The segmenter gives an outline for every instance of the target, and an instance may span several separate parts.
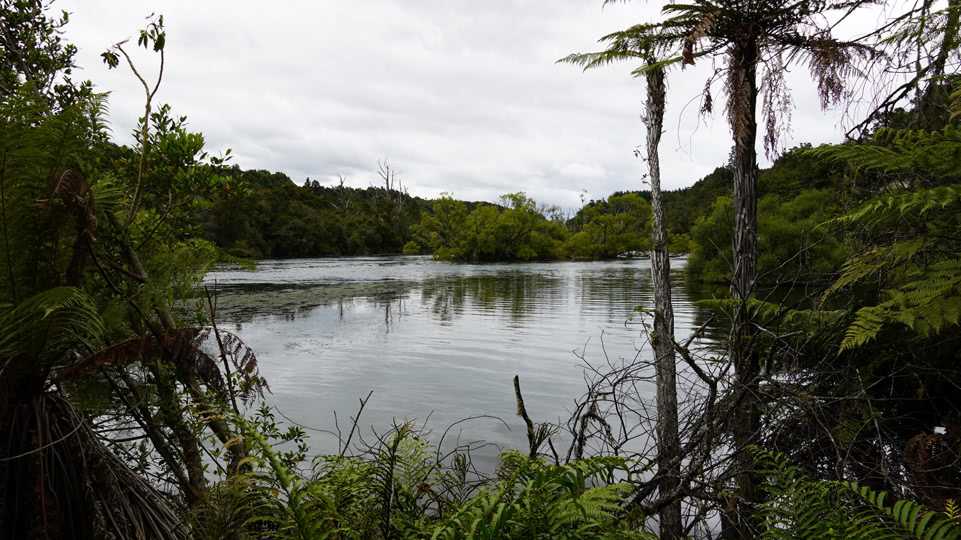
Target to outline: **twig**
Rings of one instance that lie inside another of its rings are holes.
[[[526,410],[520,387],[519,376],[515,375],[513,381],[517,403],[517,415],[522,417],[526,424],[527,428],[527,435],[529,444],[530,458],[536,457],[536,452],[539,445],[536,440],[536,434],[534,425]]]
[[[344,444],[339,454],[342,458],[347,449],[358,424],[359,419],[366,404],[372,395],[373,391],[371,390],[368,394],[366,398],[360,400],[360,407],[357,414],[353,419],[352,427]]]

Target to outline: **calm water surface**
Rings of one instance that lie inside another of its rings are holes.
[[[208,274],[207,284],[218,287],[218,324],[238,334],[257,353],[261,370],[272,390],[267,401],[299,424],[333,431],[335,410],[345,436],[361,397],[374,392],[359,421],[367,440],[372,428],[380,433],[405,417],[427,425],[435,442],[449,424],[469,416],[492,415],[504,420],[479,419],[459,424],[445,441],[445,448],[459,435],[461,442],[482,440],[503,447],[526,447],[526,430],[516,411],[512,379],[519,374],[528,412],[535,421],[566,421],[575,399],[584,393],[583,360],[602,364],[605,354],[612,359],[651,356],[634,308],[654,304],[649,262],[646,258],[616,261],[473,265],[439,262],[426,257],[394,256],[261,261],[256,272],[221,271]],[[699,314],[682,286],[674,289],[677,335],[689,334]],[[320,432],[309,432],[313,452],[336,452],[338,439]],[[498,452],[492,447],[488,460]]]

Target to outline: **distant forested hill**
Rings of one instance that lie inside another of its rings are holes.
[[[210,239],[233,255],[254,258],[276,258],[382,254],[406,252],[434,253],[438,239],[429,240],[423,215],[434,216],[437,201],[451,201],[450,196],[435,200],[409,196],[405,190],[378,186],[355,188],[340,184],[324,185],[313,179],[299,185],[284,173],[261,170],[244,170],[236,166],[223,171],[237,181],[237,188],[250,192],[248,196],[222,199],[207,209],[202,216],[202,227]],[[727,271],[722,262],[731,240],[727,204],[733,192],[733,172],[727,167],[719,167],[689,187],[663,193],[672,252],[693,252],[693,277],[722,282]],[[805,156],[802,147],[786,152],[772,167],[761,171],[759,183],[760,204],[772,210],[772,217],[796,228],[802,211],[805,223],[773,241],[782,247],[797,247],[788,238],[813,228],[816,220],[830,217],[843,197],[839,192],[841,172],[839,165]],[[650,200],[650,191],[622,191],[600,200],[591,200],[565,220],[557,207],[547,207],[540,219],[557,223],[567,230],[554,233],[556,246],[537,250],[537,258],[605,258],[622,252],[648,249],[649,238],[638,236],[648,229],[643,222],[632,226],[623,221],[626,215],[636,214],[641,221],[649,220],[648,214],[631,211],[630,196]],[[489,206],[487,218],[505,235],[504,224],[496,226],[492,220],[509,208],[502,205],[461,201],[465,217],[480,207]],[[462,246],[452,251],[466,260],[500,258],[493,252],[482,257],[477,249]],[[833,249],[819,265],[819,271],[833,271],[843,253]],[[445,255],[452,244],[467,239],[462,233],[447,240]],[[783,208],[801,194],[813,190],[820,192]],[[532,200],[528,212],[542,213]],[[713,268],[702,271],[704,260]],[[631,238],[622,236],[630,229]]]

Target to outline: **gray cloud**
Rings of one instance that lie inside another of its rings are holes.
[[[377,160],[386,158],[398,169],[412,194],[435,198],[443,190],[462,198],[494,201],[503,193],[524,190],[540,202],[575,208],[583,188],[595,199],[615,191],[639,188],[644,165],[632,152],[645,139],[640,117],[644,84],[630,76],[629,63],[583,74],[573,66],[553,64],[571,52],[596,50],[599,36],[657,16],[657,6],[643,2],[600,8],[600,1],[566,0],[537,4],[519,0],[431,0],[343,2],[153,2],[149,8],[134,2],[60,0],[55,7],[73,12],[67,37],[80,48],[79,63],[101,90],[110,90],[111,119],[116,137],[124,142],[141,112],[143,92],[127,70],[106,71],[97,56],[113,42],[134,35],[151,9],[164,14],[168,35],[168,63],[159,100],[171,104],[175,113],[188,115],[191,127],[204,133],[210,150],[215,153],[231,148],[240,167],[283,171],[299,183],[307,177],[330,182],[343,173],[354,186],[375,183]],[[711,67],[706,65],[671,74],[662,161],[666,188],[686,187],[726,161],[731,142],[722,111],[707,120],[697,115],[697,100]],[[805,69],[789,74],[795,100],[794,133],[783,145],[838,140],[837,115],[822,115]],[[156,62],[152,56],[143,52],[136,57],[147,73]]]

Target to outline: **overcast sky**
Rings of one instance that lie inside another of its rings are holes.
[[[90,78],[101,91],[110,91],[110,120],[117,142],[128,143],[135,122],[143,110],[143,91],[127,68],[108,71],[98,55],[113,43],[136,35],[151,12],[163,13],[167,34],[167,62],[158,102],[170,104],[175,114],[188,116],[190,129],[204,133],[208,148],[214,155],[230,148],[238,166],[284,172],[300,185],[306,177],[331,185],[341,173],[352,186],[365,187],[376,181],[377,159],[387,159],[412,194],[432,198],[446,191],[461,199],[494,201],[506,192],[525,191],[539,202],[575,207],[584,188],[590,198],[602,198],[617,190],[639,189],[645,164],[632,153],[644,140],[644,127],[639,118],[644,97],[643,81],[629,75],[634,65],[627,63],[585,73],[573,66],[553,62],[570,53],[598,50],[597,37],[638,22],[656,20],[660,3],[635,2],[601,8],[601,0],[489,0],[241,1],[222,2],[59,0],[53,7],[72,12],[66,38],[79,47],[80,78]],[[712,118],[699,117],[697,100],[711,67],[701,65],[671,73],[661,161],[664,187],[670,189],[688,186],[726,161],[731,146],[729,130],[720,106]],[[840,113],[821,113],[806,67],[795,67],[789,75],[795,107],[791,132],[781,146],[840,141]],[[136,60],[141,71],[155,77],[156,57],[140,53]]]

